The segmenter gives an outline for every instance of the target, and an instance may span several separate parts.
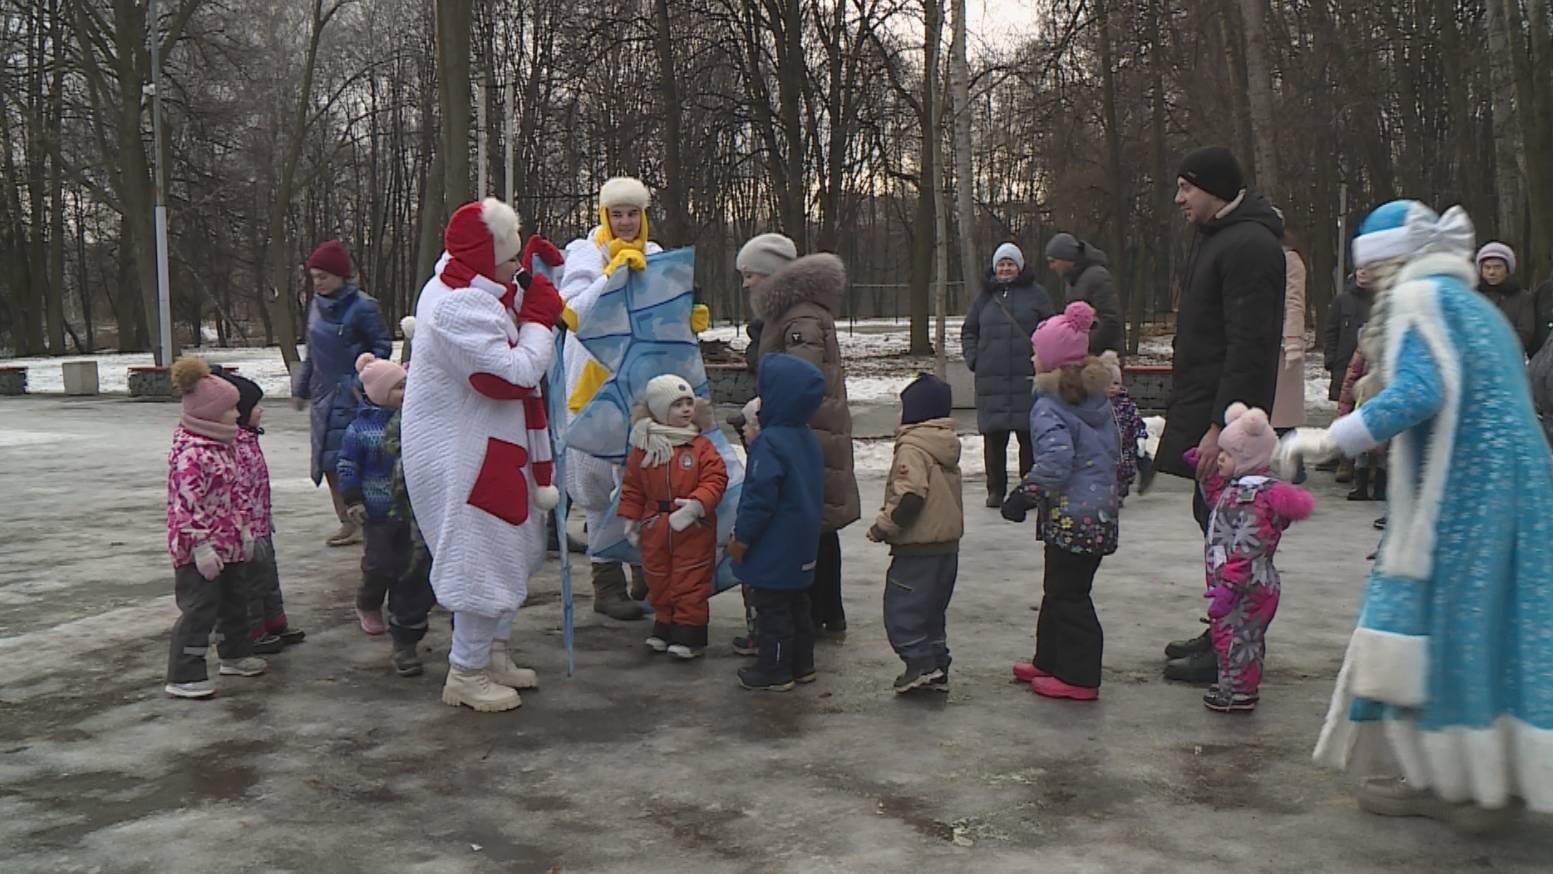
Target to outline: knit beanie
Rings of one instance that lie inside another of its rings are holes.
[[[389,360],[379,359],[372,353],[364,352],[357,359],[356,368],[368,399],[377,406],[386,406],[391,392],[406,381],[406,373],[401,366]]]
[[[1081,260],[1083,253],[1083,247],[1079,240],[1071,234],[1063,232],[1056,235],[1049,241],[1045,249],[1046,258],[1075,262]]]
[[[952,391],[948,383],[929,373],[919,373],[915,379],[900,392],[902,414],[901,421],[904,426],[940,418],[946,418],[952,415]]]
[[[1013,261],[1020,270],[1024,269],[1026,262],[1021,249],[1014,242],[1005,242],[997,247],[992,258],[992,266],[994,270],[998,264],[1005,259]]]
[[[756,236],[747,242],[741,249],[736,258],[736,268],[740,271],[766,276],[771,276],[798,257],[795,243],[788,237],[774,232]]]
[[[629,177],[617,177],[609,180],[601,187],[599,199],[600,205],[605,210],[615,207],[634,207],[645,210],[650,206],[651,197],[648,188],[642,181]]]
[[[181,396],[182,412],[190,418],[204,422],[219,423],[226,411],[236,408],[240,399],[239,390],[231,382],[213,375],[209,366],[203,359],[192,357],[180,357],[173,365],[169,373],[172,384]]]
[[[1514,275],[1516,268],[1516,259],[1514,251],[1507,245],[1501,242],[1495,241],[1487,244],[1478,250],[1475,261],[1480,271],[1485,260],[1496,258],[1503,260],[1506,264],[1509,275]]]
[[[1278,445],[1279,440],[1264,411],[1258,408],[1248,408],[1244,403],[1234,402],[1225,411],[1226,426],[1219,435],[1219,448],[1231,456],[1235,463],[1235,474],[1239,475],[1259,470],[1269,464]]]
[[[305,266],[311,269],[318,269],[343,279],[352,276],[350,258],[344,246],[336,240],[329,240],[320,244],[307,259]]]
[[[1039,358],[1042,368],[1049,371],[1065,365],[1079,363],[1087,356],[1089,347],[1089,333],[1094,321],[1094,309],[1085,301],[1075,301],[1068,304],[1063,312],[1042,322],[1031,336],[1031,342]]]
[[[666,423],[670,408],[678,399],[687,398],[694,399],[695,395],[688,381],[676,374],[662,374],[649,381],[644,391],[644,399],[652,418],[660,423]]]
[[[255,382],[230,371],[218,367],[214,369],[214,375],[228,382],[238,390],[239,396],[237,407],[239,415],[238,420],[238,425],[244,427],[250,427],[250,418],[254,409],[262,399],[264,395],[262,388]]]
[[[457,209],[449,220],[444,237],[445,247],[449,255],[474,272],[494,281],[496,265],[506,262],[517,255],[521,247],[519,218],[510,206],[495,198],[486,198],[482,201],[466,203]]]
[[[1188,152],[1183,158],[1177,176],[1185,179],[1196,187],[1225,201],[1233,201],[1245,187],[1242,169],[1229,149],[1219,146],[1206,146]]]

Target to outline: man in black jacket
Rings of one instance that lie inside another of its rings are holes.
[[[1343,290],[1330,304],[1322,330],[1323,338],[1324,366],[1330,375],[1329,400],[1337,401],[1352,357],[1357,349],[1359,329],[1367,322],[1373,298],[1368,271],[1360,268],[1350,277]]]
[[[1158,471],[1199,480],[1216,469],[1224,412],[1235,401],[1270,411],[1274,400],[1284,317],[1285,265],[1281,241],[1284,229],[1282,218],[1262,195],[1246,191],[1240,166],[1227,148],[1203,147],[1186,154],[1179,169],[1175,201],[1197,231],[1184,273],[1174,346],[1172,390],[1156,461]],[[1167,677],[1187,681],[1213,681],[1218,673],[1211,641],[1207,634],[1167,646]],[[1193,513],[1205,535],[1210,511],[1199,488],[1193,488]],[[1195,469],[1183,456],[1191,448],[1199,450]]]

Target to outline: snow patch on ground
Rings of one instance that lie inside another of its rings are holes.
[[[128,371],[130,367],[153,366],[154,360],[152,353],[116,353],[88,356],[74,356],[63,358],[46,357],[17,359],[3,362],[8,366],[22,366],[28,368],[28,392],[39,394],[63,394],[63,363],[67,361],[96,360],[98,364],[99,391],[106,393],[128,393]],[[290,378],[278,347],[233,348],[198,347],[183,350],[184,354],[200,356],[212,363],[235,368],[239,374],[257,382],[269,397],[288,397],[290,393]],[[395,342],[393,355],[397,361],[402,343]]]

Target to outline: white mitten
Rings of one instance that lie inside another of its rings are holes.
[[[1274,453],[1273,464],[1282,479],[1291,480],[1295,478],[1300,462],[1320,463],[1334,458],[1340,453],[1327,428],[1297,428],[1283,438]]]
[[[639,520],[631,519],[627,519],[624,523],[625,535],[629,544],[634,547],[639,547],[640,543],[640,532],[641,524]]]
[[[743,429],[744,444],[748,445],[756,439],[760,430],[758,416],[761,406],[761,399],[757,397],[749,401],[741,410],[746,422]]]
[[[193,550],[194,562],[199,573],[207,580],[214,580],[224,570],[224,563],[210,543],[201,543]]]
[[[676,532],[682,531],[704,516],[704,509],[701,503],[693,499],[678,498],[674,501],[680,506],[668,516],[672,530]]]
[[[536,486],[532,494],[532,503],[543,512],[548,512],[554,509],[559,503],[559,489],[553,485]]]

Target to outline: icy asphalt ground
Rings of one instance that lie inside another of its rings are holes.
[[[641,647],[647,627],[599,618],[579,580],[576,676],[565,677],[556,563],[535,578],[513,640],[543,680],[518,711],[489,716],[439,703],[448,639],[446,615],[435,615],[424,678],[400,679],[388,667],[388,640],[363,636],[351,615],[360,552],[321,545],[333,525],[328,499],[306,479],[305,417],[271,403],[264,441],[273,473],[278,552],[291,617],[309,636],[257,679],[223,678],[214,702],[171,701],[161,695],[168,629],[175,616],[164,541],[165,457],[177,407],[118,399],[0,398],[0,872],[509,872],[1282,871],[1549,871],[1553,836],[1546,819],[1524,822],[1496,841],[1466,841],[1429,822],[1381,820],[1356,811],[1349,778],[1314,768],[1309,757],[1341,659],[1379,508],[1343,501],[1338,486],[1317,480],[1318,514],[1288,535],[1279,557],[1285,585],[1260,711],[1248,716],[1218,716],[1201,708],[1198,690],[1161,681],[1161,644],[1198,630],[1203,571],[1185,483],[1165,478],[1155,492],[1127,503],[1121,551],[1102,565],[1095,596],[1107,636],[1103,697],[1094,705],[1043,700],[1009,681],[1009,663],[1030,654],[1042,558],[1030,530],[981,507],[980,458],[966,458],[967,534],[948,628],[955,659],[952,693],[900,699],[888,687],[898,668],[879,621],[886,550],[864,541],[865,523],[843,531],[850,636],[818,648],[819,682],[782,695],[742,692],[733,680],[741,660],[726,647],[743,622],[736,594],[713,600],[713,649],[696,663],[669,663]],[[874,468],[861,477],[865,506],[878,506],[883,474]]]

